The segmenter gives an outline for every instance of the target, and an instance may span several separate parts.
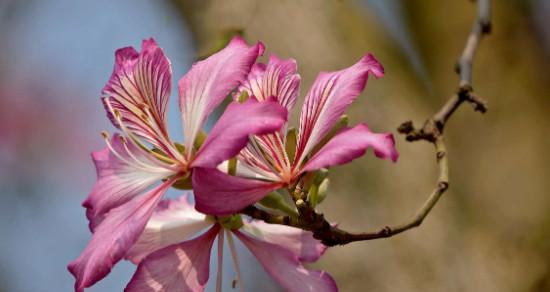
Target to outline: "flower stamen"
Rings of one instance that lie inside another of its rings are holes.
[[[236,271],[236,281],[239,286],[239,288],[240,292],[244,292],[244,287],[240,270],[240,268],[237,251],[236,248],[231,232],[228,230],[226,230],[227,234],[228,244],[231,252],[233,264]]]

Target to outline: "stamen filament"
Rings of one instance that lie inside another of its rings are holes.
[[[169,174],[169,171],[176,171],[170,168],[164,168],[151,165],[140,165],[139,163],[140,161],[136,159],[133,160],[135,161],[131,161],[124,157],[114,149],[109,139],[109,135],[104,132],[102,134],[104,138],[106,144],[109,149],[114,156],[118,159],[134,168],[147,172],[154,173],[164,173]]]
[[[166,146],[166,148],[174,157],[175,158],[179,160],[184,160],[183,156],[177,150],[172,142],[167,139],[158,125],[150,110],[148,106],[144,104],[143,107],[143,111],[145,112],[150,123],[153,127],[153,129],[156,133],[158,137],[158,138],[162,139],[162,144]]]
[[[147,153],[154,156],[160,160],[169,164],[177,164],[178,161],[168,157],[159,154],[151,150],[138,139],[133,133],[133,132],[128,129],[125,124],[122,120],[120,112],[116,110],[112,107],[110,99],[106,98],[105,100],[110,112],[112,113],[120,127],[123,133],[127,135],[137,148],[141,149]]]
[[[261,150],[255,137],[253,137],[250,139],[252,146],[253,144],[254,149],[256,152],[256,156],[262,159],[265,165],[269,167],[272,171],[273,173],[277,175],[277,177],[281,178],[279,171],[278,172],[270,162],[266,160],[266,158],[264,154]]]
[[[231,232],[232,231],[226,230],[227,234],[228,244],[232,255],[232,259],[234,267],[236,271],[237,279],[237,283],[239,287],[240,292],[244,292],[244,286],[242,280],[237,252]]]
[[[222,272],[223,264],[223,253],[224,233],[224,229],[220,229],[218,237],[218,262],[217,271],[216,288],[216,292],[221,292],[222,290],[222,286],[223,270]]]

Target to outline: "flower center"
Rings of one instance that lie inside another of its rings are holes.
[[[220,225],[225,229],[230,230],[236,230],[242,227],[243,225],[242,218],[241,216],[237,214],[232,214],[234,215],[222,216],[216,216],[215,218]]]

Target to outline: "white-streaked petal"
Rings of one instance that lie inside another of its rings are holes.
[[[166,199],[160,202],[141,235],[137,241],[126,254],[126,258],[137,264],[149,254],[170,245],[185,241],[214,223],[213,218],[205,215],[196,211],[194,207],[188,200],[186,194],[176,199]]]
[[[179,92],[186,149],[192,149],[196,137],[205,122],[212,111],[222,102],[224,98],[242,82],[248,74],[258,55],[263,54],[263,45],[259,43],[251,47],[240,37],[235,37],[225,48],[204,60],[194,64],[187,74],[179,80]],[[188,153],[189,158],[192,153]]]

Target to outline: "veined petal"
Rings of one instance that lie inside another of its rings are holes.
[[[225,215],[238,212],[247,206],[255,203],[261,199],[271,191],[278,188],[283,184],[276,182],[267,182],[228,175],[216,169],[202,168],[195,168],[192,176],[196,205],[196,209],[203,213],[214,215]]]
[[[142,195],[137,197],[123,205],[111,210],[97,227],[94,232],[91,240],[78,258],[69,264],[68,269],[76,277],[75,291],[82,292],[84,288],[89,287],[106,276],[111,270],[112,266],[118,262],[125,255],[127,251],[135,242],[143,230],[155,207],[171,184],[173,180],[170,180]]]
[[[338,133],[309,160],[301,171],[310,171],[318,169],[347,163],[365,154],[367,148],[372,147],[376,156],[385,159],[390,159],[395,162],[398,157],[398,153],[395,147],[395,142],[392,134],[387,133],[381,134],[371,132],[368,128],[366,124],[360,124],[352,128],[347,128]]]
[[[240,177],[254,179],[275,181],[279,179],[278,177],[269,170],[265,171],[255,166],[250,166],[249,164],[242,162],[240,159],[236,161],[236,171],[235,175]],[[228,173],[228,161],[225,161],[218,165],[217,169],[225,173]],[[247,149],[243,149],[239,155],[239,158],[243,152],[243,151]]]
[[[192,149],[193,144],[196,136],[202,127],[210,113],[222,102],[224,98],[244,80],[258,56],[262,54],[264,49],[262,44],[258,43],[250,48],[241,37],[235,37],[224,49],[208,58],[193,65],[189,72],[179,81],[179,85],[180,107],[181,107],[186,149]]]
[[[186,194],[175,200],[167,199],[160,202],[141,235],[135,244],[130,248],[125,257],[133,262],[137,264],[150,253],[161,249],[170,245],[182,242],[188,239],[207,227],[215,223],[210,217],[196,211],[194,207],[188,200]]]
[[[178,244],[172,245],[157,251],[149,255],[140,263],[136,272],[124,291],[129,292],[155,292],[159,291],[174,292],[178,291],[187,292],[194,292],[203,291],[206,283],[209,277],[209,265],[212,246],[220,228],[217,223],[205,233],[197,238]]]
[[[369,53],[351,67],[335,72],[321,72],[306,97],[304,105],[302,109],[300,120],[299,133],[295,160],[298,167],[315,145],[319,143],[323,137],[327,134],[347,108],[356,98],[364,88],[369,74],[373,74],[377,77],[383,76],[383,68],[379,62]]]
[[[170,62],[161,49],[157,45],[153,39],[143,41],[140,54],[133,47],[128,47],[117,50],[115,54],[115,65],[111,77],[102,92],[104,97],[103,101],[109,117],[116,127],[121,128],[121,122],[129,130],[135,134],[144,138],[157,147],[172,156],[173,147],[169,141],[166,125],[166,110],[170,94],[172,73]],[[117,119],[115,112],[119,114]]]
[[[268,100],[274,96],[279,103],[290,111],[294,106],[299,89],[300,81],[300,75],[297,74],[297,65],[295,59],[281,60],[272,54],[267,65],[256,63],[253,67],[247,79],[239,89],[237,96],[240,96],[240,92],[245,91],[251,96],[253,96],[260,101]]]
[[[328,248],[318,240],[314,238],[312,233],[301,229],[277,224],[269,224],[259,220],[252,220],[248,221],[244,221],[244,226],[240,229],[260,240],[274,244],[280,245],[294,253],[301,262],[314,262],[318,260]]]
[[[137,195],[141,193],[155,183],[176,173],[167,165],[141,150],[131,143],[123,141],[121,136],[114,134],[110,141],[105,141],[111,146],[99,151],[92,153],[92,158],[95,164],[97,173],[97,181],[89,195],[83,203],[83,205],[87,210],[86,214],[90,222],[90,228],[93,232],[94,227],[98,225],[109,210],[127,202]]]
[[[335,282],[329,274],[322,271],[311,271],[306,269],[301,263],[298,258],[294,253],[280,245],[260,240],[235,230],[234,233],[253,254],[268,273],[287,291],[305,292],[309,291],[314,292],[333,292],[338,290]]]
[[[215,125],[191,162],[191,167],[205,167],[214,168],[222,162],[238,154],[240,150],[246,146],[250,135],[260,135],[270,133],[278,130],[283,126],[286,121],[287,115],[287,110],[274,101],[259,102],[254,99],[250,99],[241,104],[234,102],[230,104]]]

